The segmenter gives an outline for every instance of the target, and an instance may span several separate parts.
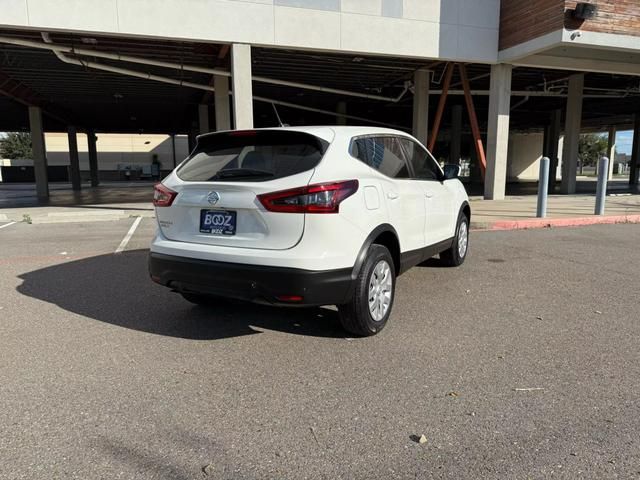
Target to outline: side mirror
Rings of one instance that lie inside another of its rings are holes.
[[[444,173],[444,178],[445,180],[457,178],[459,177],[461,172],[461,168],[459,165],[453,164],[445,164],[443,169]]]

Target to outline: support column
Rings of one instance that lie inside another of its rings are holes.
[[[81,191],[81,181],[78,150],[77,139],[77,131],[75,126],[69,126],[68,129],[69,156],[70,162],[69,173],[70,171],[70,180],[74,191]]]
[[[204,134],[210,132],[209,121],[209,106],[206,104],[198,104],[198,118],[199,134]]]
[[[234,129],[249,129],[253,128],[253,105],[252,82],[251,46],[246,44],[233,44],[231,50],[232,93],[233,99],[233,107]]]
[[[461,152],[462,123],[462,105],[457,104],[452,107],[452,124],[450,148],[450,155],[449,162],[453,164],[460,164]]]
[[[579,153],[579,140],[581,128],[584,81],[584,74],[577,74],[569,77],[569,89],[566,110],[565,133],[562,166],[562,170],[561,193],[568,194],[574,194],[576,190],[577,164]]]
[[[188,147],[189,153],[190,153],[194,150],[197,143],[197,138],[196,140],[197,134],[194,128],[189,133],[187,137]]]
[[[88,130],[87,134],[88,148],[89,159],[90,175],[91,186],[96,188],[99,184],[98,164],[97,149],[97,145],[96,147],[97,138],[94,130]]]
[[[343,116],[347,114],[347,105],[345,101],[342,101],[338,102],[336,110],[338,115],[336,117],[336,124],[339,125],[347,125],[347,120],[345,116]]]
[[[505,198],[507,167],[509,133],[512,66],[505,63],[491,66],[491,74],[487,142],[487,166],[484,185],[484,198],[488,200],[500,200]]]
[[[177,164],[176,151],[176,136],[175,134],[171,134],[172,154],[173,168],[176,168]]]
[[[639,181],[640,173],[640,113],[636,113],[635,116],[634,127],[632,153],[630,167],[630,172],[629,183],[633,186],[637,186]]]
[[[42,120],[42,110],[38,107],[28,106],[34,167],[34,171],[36,186],[37,199],[44,200],[48,199],[49,195],[47,164],[46,151]]]
[[[214,89],[215,122],[215,127],[216,131],[231,130],[231,118],[229,94],[229,78],[221,75],[214,75]]]
[[[431,71],[424,69],[420,69],[415,72],[414,77],[414,90],[413,113],[413,127],[412,132],[414,137],[418,139],[424,146],[428,145],[429,119],[429,93],[431,78]]]
[[[612,180],[613,176],[616,151],[616,140],[617,130],[616,126],[610,126],[608,132],[608,143],[607,152],[606,156],[609,158],[608,175],[608,180]]]
[[[543,155],[550,159],[548,190],[549,193],[553,193],[556,185],[556,178],[559,159],[558,156],[561,128],[561,110],[557,109],[551,112],[550,122],[545,128],[545,135],[543,143]]]

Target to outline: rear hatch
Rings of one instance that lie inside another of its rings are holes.
[[[305,214],[268,212],[255,197],[261,194],[308,185],[329,144],[324,140],[305,132],[285,130],[251,130],[219,133],[200,137],[194,151],[175,173],[177,178],[169,178],[164,185],[178,193],[171,206],[155,208],[162,233],[170,240],[210,245],[278,250],[291,248],[299,242],[304,231]]]

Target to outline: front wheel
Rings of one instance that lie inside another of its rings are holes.
[[[456,234],[452,246],[445,251],[440,253],[440,258],[442,263],[447,266],[454,267],[460,266],[464,262],[468,252],[469,242],[469,221],[466,215],[461,211],[456,228]]]
[[[388,249],[381,245],[374,244],[370,247],[365,261],[355,282],[354,290],[351,300],[346,304],[338,306],[340,321],[344,329],[353,334],[360,336],[369,336],[374,335],[384,328],[390,316],[394,300],[396,276],[393,260]]]

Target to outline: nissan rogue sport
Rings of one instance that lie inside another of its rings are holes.
[[[224,297],[277,305],[319,306],[336,304],[343,327],[354,335],[374,335],[385,326],[393,308],[397,275],[439,253],[441,262],[450,266],[462,265],[468,252],[470,209],[466,192],[458,178],[459,166],[446,164],[444,171],[425,148],[414,138],[400,131],[379,128],[322,126],[231,131],[201,135],[192,154],[155,188],[154,197],[158,230],[150,248],[149,269],[152,280],[177,292],[192,303],[214,305]]]

